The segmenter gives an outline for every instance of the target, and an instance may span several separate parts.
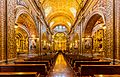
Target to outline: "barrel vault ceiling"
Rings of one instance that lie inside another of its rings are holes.
[[[67,30],[70,31],[70,29],[75,21],[77,15],[79,10],[80,10],[80,5],[82,1],[83,0],[37,0],[40,1],[41,4],[44,12],[44,15],[45,19],[52,30],[55,26],[61,25],[64,26],[66,26]]]

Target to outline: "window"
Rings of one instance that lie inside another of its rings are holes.
[[[61,25],[59,25],[55,27],[54,30],[54,31],[61,32],[65,32],[66,31],[66,27]]]

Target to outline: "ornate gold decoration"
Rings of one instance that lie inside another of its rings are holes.
[[[59,25],[63,25],[67,27],[69,32],[69,29],[70,31],[71,26],[74,22],[78,11],[80,8],[80,3],[83,1],[81,0],[39,0],[41,3],[43,7],[45,15],[45,19],[46,19],[49,25],[50,25],[51,22],[53,22],[55,23],[50,26],[51,28],[52,29],[59,24]],[[70,23],[65,23],[68,22]]]

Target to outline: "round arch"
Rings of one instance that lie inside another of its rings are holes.
[[[98,8],[100,9],[98,10],[93,11],[90,15],[89,14],[87,18],[86,16],[86,20],[84,24],[83,30],[84,36],[91,35],[91,32],[89,31],[93,31],[92,30],[94,26],[94,25],[99,18],[102,17],[104,25],[106,24],[106,18],[105,20],[106,15],[105,17],[105,12],[103,10],[105,9],[101,7],[102,8]],[[86,29],[91,29],[87,31]]]
[[[28,34],[28,37],[30,37],[30,33],[28,29],[24,26],[18,26],[21,28]],[[20,25],[21,25],[21,24],[20,23]]]
[[[46,18],[47,21],[48,19],[48,22],[52,21],[53,19],[57,17],[62,16],[66,18],[71,22],[75,21],[74,20],[74,17],[73,17],[68,14],[64,12],[57,12],[53,13]]]
[[[102,8],[98,8],[98,10],[95,10],[85,18],[85,22],[83,27],[83,31],[82,44],[83,49],[84,53],[88,53],[92,55],[92,57],[94,53],[98,53],[98,52],[102,54],[105,52],[101,52],[104,50],[104,41],[103,43],[104,36],[103,38],[104,31],[103,27],[105,26],[106,22],[105,16],[106,18],[104,8],[100,7]],[[93,31],[97,29],[99,27],[103,28],[101,29],[103,30],[97,30],[95,34],[93,34]],[[95,36],[92,36],[93,35]]]
[[[38,34],[36,24],[33,16],[31,15],[26,7],[19,5],[16,7],[16,17],[15,22],[16,24],[18,20],[21,15],[23,14],[29,17],[31,21],[31,23],[32,23],[34,28],[32,28],[36,30],[34,30],[36,34]],[[25,25],[24,28],[25,30],[26,28],[28,33],[29,32],[30,37],[32,34],[30,30],[28,28],[27,30],[27,26],[25,29]],[[19,23],[18,22],[18,24],[19,24]]]
[[[34,19],[35,18],[31,15],[26,7],[19,5],[16,7],[16,18],[15,23],[16,23],[18,19],[21,14],[27,14],[33,21],[34,22],[35,22]],[[34,24],[35,24],[36,23],[34,23]]]
[[[29,35],[27,31],[21,27],[19,27],[15,29],[16,36],[15,37],[16,41],[16,45],[17,49],[16,48],[17,53],[20,53],[18,54],[23,53],[28,53],[29,52],[28,47],[29,49],[29,45],[28,41],[29,43],[28,37],[29,39]]]

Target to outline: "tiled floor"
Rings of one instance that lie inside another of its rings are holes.
[[[50,73],[49,77],[75,77],[73,72],[70,67],[65,60],[62,54],[59,54],[56,60],[56,61],[55,65],[53,69]]]

